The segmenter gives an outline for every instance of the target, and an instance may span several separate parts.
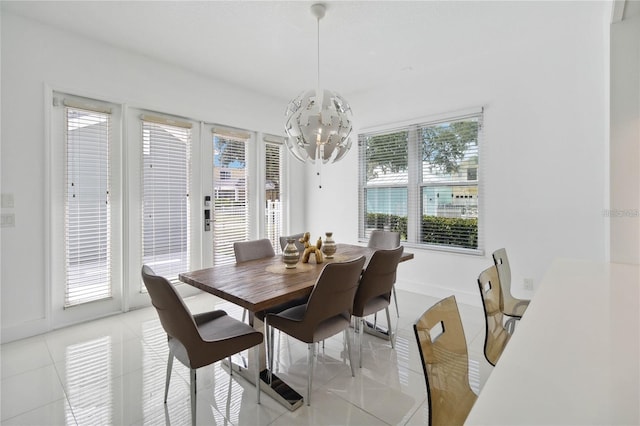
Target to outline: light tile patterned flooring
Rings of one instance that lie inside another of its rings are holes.
[[[175,362],[167,405],[163,404],[167,354],[166,338],[154,308],[145,308],[1,345],[1,425],[190,425],[189,372],[180,362]],[[311,406],[304,405],[293,413],[262,393],[262,405],[255,404],[255,388],[236,374],[232,379],[220,363],[198,370],[197,423],[203,425],[220,424],[231,425],[421,425],[429,423],[425,380],[412,327],[413,323],[437,298],[397,290],[401,318],[396,317],[393,303],[391,308],[392,324],[397,334],[395,351],[384,340],[365,334],[363,342],[363,369],[356,368],[355,379],[351,374],[341,335],[328,339],[318,355],[314,375]],[[469,349],[471,386],[477,394],[492,370],[483,355],[484,321],[482,308],[459,304]],[[280,345],[279,376],[301,394],[306,395],[307,345],[283,335]],[[185,299],[193,313],[222,308],[238,319],[243,314],[240,308],[207,293]],[[357,345],[353,345],[355,362],[357,367]],[[378,318],[384,323],[384,314]]]

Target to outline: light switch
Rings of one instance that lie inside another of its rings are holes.
[[[1,216],[1,226],[2,228],[9,227],[15,227],[15,214],[13,213],[2,213]]]
[[[14,208],[14,195],[12,194],[5,193],[1,194],[1,208]]]

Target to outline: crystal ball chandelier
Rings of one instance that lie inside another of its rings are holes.
[[[319,23],[325,12],[325,6],[321,4],[314,4],[311,8],[311,12],[317,18],[318,31],[318,88],[303,92],[289,103],[286,112],[285,130],[288,136],[285,144],[295,158],[303,162],[309,161],[314,164],[318,159],[324,164],[340,160],[349,150],[351,146],[350,134],[352,130],[351,109],[348,103],[342,96],[335,92],[320,88],[320,68],[319,49],[320,38]]]

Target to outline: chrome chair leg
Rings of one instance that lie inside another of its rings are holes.
[[[387,323],[387,330],[392,349],[394,349],[394,341],[395,337],[392,332],[392,327],[390,319],[390,315],[388,305],[385,309],[386,313]]]
[[[362,368],[362,345],[364,329],[364,318],[357,318],[356,322],[358,335],[359,353],[359,368]]]
[[[264,331],[265,347],[265,351],[267,359],[267,375],[269,386],[272,382],[273,362],[273,345],[272,338],[273,334],[270,333],[270,329],[267,318],[265,315],[264,324]]]
[[[397,315],[397,318],[399,318],[399,314],[398,303],[395,286],[395,283],[392,288],[394,301],[395,302],[395,306]]]
[[[355,373],[352,356],[351,343],[349,333],[349,328],[346,328],[344,331],[346,342],[347,340],[347,348],[349,357],[349,361],[352,374],[352,377],[355,377]]]
[[[196,369],[190,369],[190,385],[191,403],[192,425],[195,426],[196,424],[196,401],[197,395],[196,397],[197,389],[196,391],[197,386],[196,381],[197,383],[196,376]]]
[[[167,403],[169,386],[170,382],[170,379],[171,375],[174,356],[170,349],[169,352],[167,366],[166,379],[165,392],[164,401],[165,405]]]
[[[308,346],[308,375],[307,398],[307,405],[310,406],[310,397],[312,385],[312,381],[314,365],[315,351],[315,344],[311,342]]]
[[[254,347],[255,368],[256,374],[255,378],[255,382],[257,389],[257,403],[260,404],[261,389],[260,368],[260,363],[259,356],[260,358],[260,353],[259,344]]]

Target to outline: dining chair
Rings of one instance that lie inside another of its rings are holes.
[[[512,334],[514,330],[516,320],[521,319],[529,304],[530,300],[514,298],[511,292],[511,273],[509,261],[507,256],[506,249],[500,248],[492,253],[494,263],[497,269],[503,300],[503,313],[511,318],[506,322],[507,330]]]
[[[166,375],[164,401],[166,405],[174,356],[190,370],[190,392],[192,424],[196,424],[196,373],[197,369],[211,364],[253,347],[255,351],[256,388],[257,392],[256,401],[260,404],[259,352],[260,344],[263,340],[263,334],[248,325],[229,316],[223,309],[192,315],[173,285],[164,277],[156,275],[149,266],[143,265],[141,272],[142,278],[157,312],[162,326],[167,334],[169,350]],[[230,362],[230,374],[232,374],[232,367]]]
[[[365,317],[378,312],[384,309],[386,313],[387,323],[387,331],[392,349],[394,346],[394,340],[389,311],[389,307],[392,289],[394,284],[397,267],[403,252],[404,247],[400,246],[393,249],[387,250],[379,250],[375,251],[361,277],[360,282],[354,300],[352,315],[356,318],[356,330],[359,330],[359,367],[362,368],[362,336],[364,329]]]
[[[265,239],[235,242],[233,243],[235,258],[237,263],[243,262],[275,256],[275,252],[270,240],[265,238]]]
[[[399,232],[393,231],[376,230],[371,231],[368,243],[368,248],[381,249],[392,249],[400,246],[401,237]],[[394,278],[394,285],[392,288],[397,317],[399,318],[399,313],[398,304],[395,287],[395,275]]]
[[[482,272],[478,278],[478,284],[483,303],[485,315],[485,330],[484,353],[487,360],[491,365],[495,366],[510,338],[510,335],[503,324],[502,301],[502,293],[500,287],[501,282],[498,276],[497,268],[493,265]]]
[[[463,328],[455,296],[450,296],[438,302],[426,311],[413,326],[425,376],[427,389],[429,425],[462,425],[466,419],[477,398],[469,383],[469,375],[468,352]]]
[[[275,252],[269,239],[260,239],[258,240],[254,240],[234,242],[233,246],[236,263],[271,257],[275,257]],[[242,321],[245,322],[247,314],[247,310],[244,308],[242,316]]]
[[[310,405],[315,349],[315,343],[319,342],[343,331],[347,345],[352,376],[356,376],[353,365],[349,331],[351,320],[351,312],[360,277],[365,261],[365,256],[345,262],[327,263],[317,279],[307,303],[287,309],[279,313],[265,315],[265,331],[268,351],[269,373],[273,372],[273,329],[277,329],[300,341],[307,343],[308,349],[307,405]]]
[[[304,244],[299,240],[304,237],[304,233],[297,233],[299,234],[295,234],[287,236],[280,236],[279,239],[280,245],[282,250],[285,250],[284,249],[287,244],[288,239],[294,239],[294,243],[296,246],[300,255],[302,255],[304,251]]]

